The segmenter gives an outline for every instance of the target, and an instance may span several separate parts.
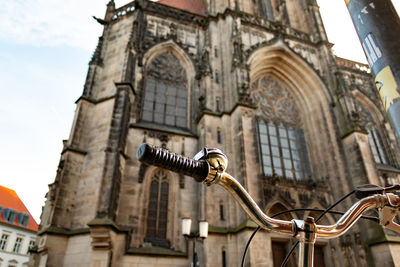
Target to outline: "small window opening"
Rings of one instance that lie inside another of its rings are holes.
[[[0,250],[5,250],[7,242],[9,236],[5,234],[2,234],[0,242]]]
[[[222,267],[226,267],[226,253],[224,249],[222,252]]]
[[[224,221],[225,219],[224,212],[224,208],[223,204],[220,204],[220,220]]]
[[[218,85],[219,83],[219,74],[216,70],[215,75],[215,81]]]
[[[21,237],[17,237],[14,245],[13,252],[18,253],[20,252],[20,250],[22,242],[23,239]]]
[[[218,144],[221,144],[222,142],[221,130],[219,128],[217,131],[217,140]]]

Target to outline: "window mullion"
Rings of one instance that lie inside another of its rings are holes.
[[[279,151],[279,155],[281,163],[281,168],[282,176],[286,176],[285,171],[284,158],[283,156],[282,145],[280,132],[279,130],[281,122],[280,123],[279,125],[275,125],[276,129],[278,144]]]
[[[269,143],[268,148],[270,152],[269,155],[271,163],[272,172],[274,175],[275,171],[275,165],[273,159],[272,145],[271,140],[270,134],[269,123],[266,123],[267,135],[268,141]]]
[[[289,157],[291,164],[291,171],[290,169],[292,176],[291,178],[295,178],[294,169],[294,163],[293,158],[291,145],[290,140],[289,132],[287,127],[285,127],[286,133],[286,137],[288,144],[289,153]]]
[[[160,207],[161,191],[161,180],[159,176],[158,178],[158,191],[157,204],[156,221],[156,236],[158,236],[159,225],[160,211]]]
[[[157,100],[156,100],[158,83],[156,79],[155,78],[154,76],[155,81],[154,84],[153,100],[153,107],[152,118],[152,122],[156,121],[155,120],[156,106]]]
[[[302,173],[303,177],[306,177],[305,172],[305,167],[303,161],[304,161],[302,153],[303,153],[302,150],[301,145],[302,145],[299,137],[299,133],[296,129],[295,136],[296,134],[296,142],[299,156],[301,168],[300,171]],[[295,177],[298,179],[301,177]]]
[[[165,100],[163,104],[164,106],[163,110],[164,110],[163,120],[163,124],[167,124],[166,118],[167,116],[167,109],[166,111],[167,105],[167,95],[169,83],[167,81],[163,81],[164,83],[164,89],[165,87],[164,94],[164,98]]]

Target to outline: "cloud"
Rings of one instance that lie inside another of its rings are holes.
[[[92,15],[103,17],[105,10],[106,1],[101,2],[93,0],[87,0],[83,1],[77,0],[58,1],[50,0],[1,0],[0,5],[0,41],[8,43],[24,44],[28,44],[36,46],[51,46],[64,45],[86,49],[93,50],[97,41],[97,36],[101,34],[102,27],[92,19]],[[97,35],[92,33],[97,31]]]

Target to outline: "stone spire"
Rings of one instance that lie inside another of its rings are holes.
[[[107,7],[104,20],[106,21],[110,21],[112,16],[113,16],[115,9],[115,4],[114,0],[110,0],[108,4],[107,3]]]

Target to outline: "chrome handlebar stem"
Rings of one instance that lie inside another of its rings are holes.
[[[271,218],[264,213],[240,183],[225,171],[228,165],[228,159],[222,151],[216,148],[203,148],[192,160],[170,152],[166,150],[154,147],[143,143],[139,148],[137,156],[139,160],[174,171],[176,171],[193,177],[199,182],[203,181],[207,185],[218,184],[230,192],[253,221],[263,228],[272,231],[291,236],[298,236],[300,241],[299,262],[299,267],[307,266],[308,267],[313,266],[313,254],[314,244],[317,237],[330,238],[338,237],[346,232],[361,216],[364,211],[371,208],[378,208],[380,215],[380,224],[390,229],[400,233],[400,225],[392,221],[399,211],[400,205],[400,195],[396,195],[391,193],[382,194],[366,197],[355,203],[334,225],[316,225],[313,218],[309,217],[305,220],[300,220],[294,219],[290,221],[279,220]],[[369,188],[365,189],[361,192],[371,192]],[[378,193],[386,193],[379,188]],[[396,185],[393,189],[397,190],[400,185]]]
[[[209,165],[209,173],[204,181],[205,185],[218,184],[226,189],[230,193],[231,193],[245,211],[255,223],[266,230],[270,230],[291,236],[294,236],[296,232],[294,221],[285,221],[271,218],[264,213],[259,207],[249,194],[237,180],[227,173],[225,171],[228,165],[228,159],[219,149],[211,148],[205,148],[194,156],[194,160],[205,160]]]
[[[228,165],[227,157],[218,149],[213,148],[209,149],[205,148],[194,157],[195,160],[205,160],[209,165],[209,172],[207,177],[204,181],[205,185],[218,184],[230,192],[253,221],[261,227],[265,229],[292,236],[296,236],[302,232],[309,232],[311,226],[316,235],[311,236],[309,241],[313,243],[316,237],[331,238],[337,237],[345,233],[361,216],[364,211],[371,208],[378,208],[381,212],[381,224],[383,225],[382,220],[391,229],[400,233],[400,226],[392,221],[400,205],[400,196],[390,193],[382,195],[380,194],[364,198],[356,203],[333,225],[316,225],[314,222],[298,220],[286,221],[271,218],[265,214],[239,182],[225,171]],[[396,212],[387,211],[389,205],[396,210]]]
[[[363,212],[375,206],[376,206],[376,196],[371,196],[366,198],[362,199],[353,205],[334,225],[317,225],[317,236],[322,237],[329,238],[334,238],[339,236],[345,233],[361,216]]]
[[[238,201],[241,206],[254,222],[255,222],[261,227],[265,229],[273,231],[278,232],[285,235],[294,236],[296,232],[295,225],[293,221],[287,221],[276,219],[271,218],[264,213],[259,207],[246,190],[242,187],[240,183],[230,175],[226,173],[224,173],[214,180],[214,183],[219,184],[232,194],[234,198]]]

